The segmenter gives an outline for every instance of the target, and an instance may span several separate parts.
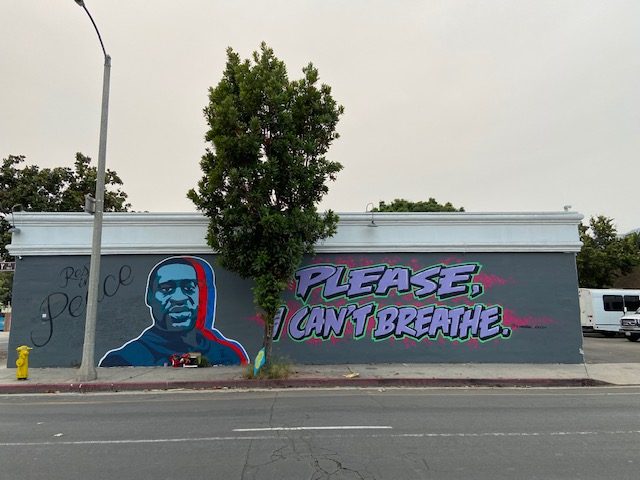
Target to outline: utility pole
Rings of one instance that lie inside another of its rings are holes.
[[[102,227],[103,219],[106,161],[106,149],[108,118],[108,111],[110,80],[111,58],[106,51],[99,31],[83,0],[74,0],[77,4],[83,8],[89,17],[97,33],[104,56],[104,65],[102,99],[97,176],[96,181],[95,210],[93,222],[93,229],[86,315],[82,361],[79,371],[79,381],[85,381],[95,380],[97,376],[95,361],[95,340],[100,270]]]

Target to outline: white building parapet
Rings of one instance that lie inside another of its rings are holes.
[[[578,227],[584,216],[574,212],[481,213],[466,212],[444,213],[391,213],[368,212],[364,213],[342,213],[336,234],[315,246],[318,253],[361,252],[550,252],[576,253],[581,249]],[[206,243],[208,219],[200,213],[105,213],[103,222],[102,255],[139,254],[209,254],[214,253]],[[17,257],[24,256],[90,255],[93,217],[85,213],[48,213],[14,212],[14,225],[17,229],[8,248],[10,254]]]

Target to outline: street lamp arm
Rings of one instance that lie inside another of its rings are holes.
[[[76,3],[84,9],[91,21],[97,34],[105,59],[110,58],[106,51],[101,35],[95,22],[93,18],[88,10],[85,5],[83,0],[75,0]]]

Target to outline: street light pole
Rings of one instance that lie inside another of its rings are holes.
[[[104,55],[104,65],[102,99],[98,160],[95,199],[95,210],[93,224],[93,229],[86,315],[82,361],[79,371],[79,381],[86,381],[94,380],[98,377],[95,362],[95,339],[100,269],[101,246],[105,183],[106,150],[111,58],[106,51],[99,31],[83,0],[74,0],[77,4],[83,8],[89,17],[97,33]]]

